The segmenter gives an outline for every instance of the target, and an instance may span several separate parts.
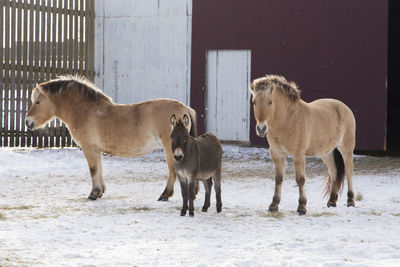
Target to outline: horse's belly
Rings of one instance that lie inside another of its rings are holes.
[[[122,144],[118,145],[118,148],[111,149],[109,152],[105,151],[106,152],[113,155],[117,156],[126,157],[136,157],[144,155],[156,149],[162,148],[161,140],[158,139],[153,137],[140,141],[136,140],[136,142],[126,143],[126,142]]]

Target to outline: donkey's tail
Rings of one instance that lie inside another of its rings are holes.
[[[336,147],[333,152],[334,160],[336,168],[336,179],[333,186],[337,187],[335,191],[340,193],[343,187],[345,174],[345,167],[343,158],[340,152]],[[328,179],[325,188],[324,192],[324,196],[326,196],[330,193],[330,189],[332,184],[332,178],[328,174]]]
[[[189,117],[190,115],[191,124],[190,135],[194,137],[198,136],[197,135],[197,115],[195,110],[189,107],[188,106]]]

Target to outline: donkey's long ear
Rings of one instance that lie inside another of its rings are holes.
[[[170,119],[170,123],[172,127],[175,127],[176,123],[176,118],[175,114],[173,114]]]
[[[183,119],[183,123],[185,127],[188,127],[189,123],[189,119],[187,115],[185,114],[184,113]]]

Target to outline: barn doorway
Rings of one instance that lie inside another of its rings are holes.
[[[218,138],[225,141],[237,141],[249,143],[250,107],[249,103],[250,97],[248,87],[250,80],[251,54],[251,50],[208,50],[206,56],[206,115],[205,120],[206,132],[211,132],[217,135]]]
[[[396,0],[389,0],[389,23],[388,28],[389,28],[388,51],[388,82],[387,95],[388,99],[387,106],[387,150],[390,152],[400,152],[400,107],[399,103],[400,97],[400,29],[400,2]]]

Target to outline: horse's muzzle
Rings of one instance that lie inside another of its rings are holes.
[[[267,134],[268,128],[266,124],[257,124],[256,128],[256,132],[258,136],[263,137],[265,137]]]
[[[35,122],[32,120],[28,118],[25,120],[25,123],[28,129],[32,130],[34,128]]]

